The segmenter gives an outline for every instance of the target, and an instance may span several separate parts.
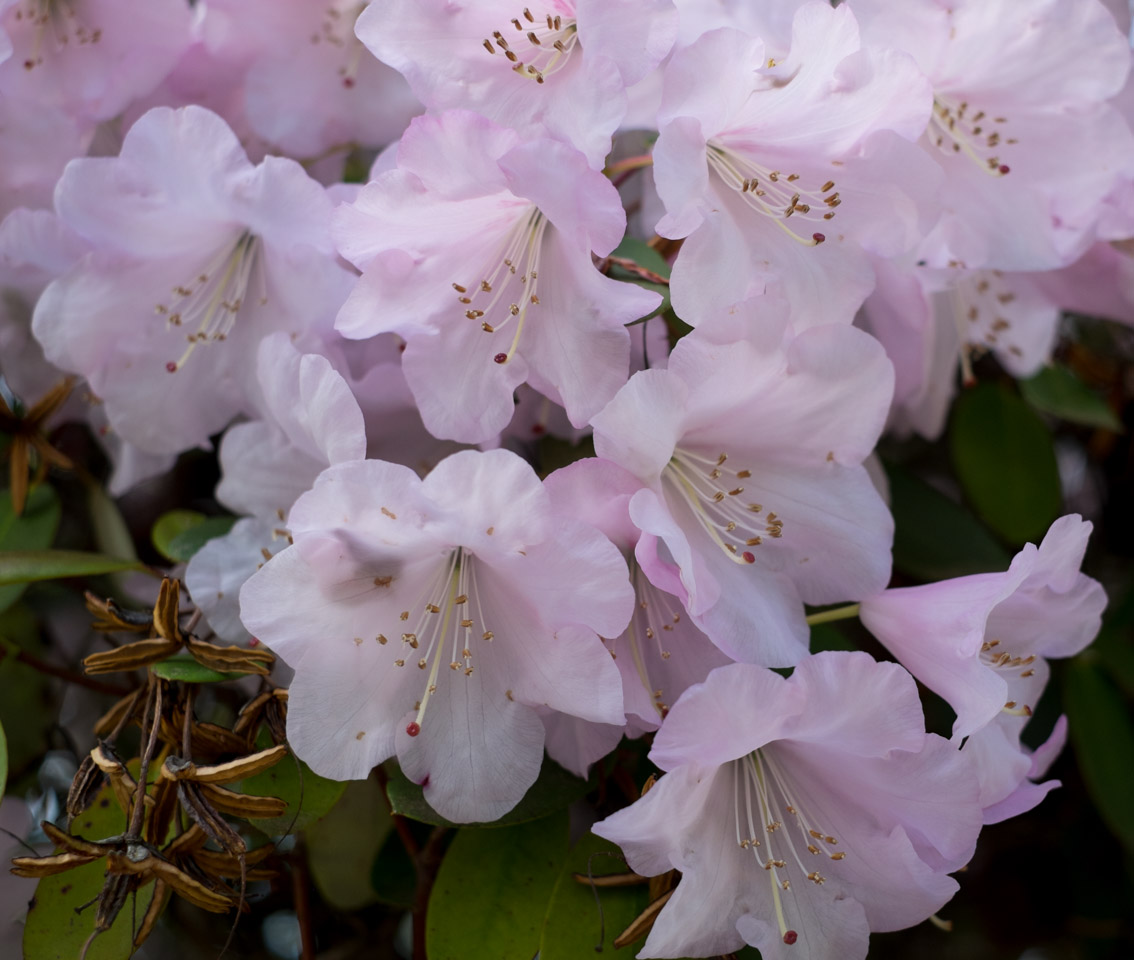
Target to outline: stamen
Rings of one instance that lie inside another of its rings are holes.
[[[1000,158],[992,153],[1001,143],[1001,135],[998,129],[989,133],[981,123],[986,117],[985,111],[979,111],[969,118],[964,117],[970,105],[966,102],[958,104],[943,94],[936,94],[927,134],[942,152],[965,155],[987,173],[995,177],[1007,175],[1011,167],[1000,162]],[[999,116],[995,121],[1002,124],[1007,119]]]
[[[541,22],[528,8],[524,8],[520,17],[512,18],[510,22],[529,44],[523,60],[508,48],[508,44],[499,31],[494,31],[492,40],[484,38],[483,45],[492,55],[499,47],[512,65],[510,69],[519,76],[533,80],[538,84],[544,84],[546,79],[564,68],[577,44],[578,34],[575,20],[570,18],[565,21],[558,15],[547,14]]]

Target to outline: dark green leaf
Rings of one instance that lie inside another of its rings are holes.
[[[61,505],[54,489],[45,484],[38,484],[30,490],[22,515],[17,517],[13,512],[10,490],[0,491],[0,555],[9,551],[41,550],[49,547],[54,539],[61,518]],[[21,596],[26,587],[26,583],[13,583],[7,586],[0,586],[0,611],[8,608]]]
[[[1123,690],[1127,696],[1134,697],[1134,589],[1128,589],[1123,597],[1112,600],[1099,635],[1091,647],[1091,655],[1097,658],[1106,668],[1110,676]]]
[[[24,960],[76,960],[94,925],[96,905],[89,906],[80,913],[75,911],[95,898],[102,889],[105,878],[105,860],[94,862],[39,881],[28,913],[23,940]],[[153,885],[149,884],[137,893],[135,905],[128,900],[110,930],[98,936],[93,942],[87,954],[87,960],[124,960],[132,954],[133,918],[144,916],[153,893]],[[71,833],[96,841],[121,834],[126,830],[126,817],[115,802],[109,786],[102,790],[91,807],[73,823]]]
[[[949,438],[953,462],[965,492],[979,514],[992,529],[1013,544],[1040,540],[1061,509],[1061,489],[1052,439],[1042,419],[1022,400],[1002,384],[983,383],[962,393],[955,404]]]
[[[181,562],[186,562],[192,558],[201,547],[210,540],[228,534],[238,518],[231,516],[211,517],[203,522],[183,531],[172,538],[167,545],[170,556]]]
[[[810,629],[810,652],[816,653],[824,651],[854,651],[858,648],[835,623],[813,625]]]
[[[370,884],[377,900],[385,904],[406,909],[412,908],[415,899],[416,881],[416,873],[413,863],[405,849],[400,837],[392,831],[387,837],[377,857],[373,863],[370,875]]]
[[[507,827],[493,832],[463,829],[457,834],[441,865],[428,906],[426,922],[426,947],[429,960],[504,960],[508,958],[532,958],[538,950],[547,907],[568,851],[568,818],[565,810],[544,819]]]
[[[14,654],[21,649],[40,655],[39,621],[24,603],[19,603],[0,614],[0,653],[10,653],[14,655],[0,657],[0,721],[5,724],[7,740],[6,748],[8,769],[16,776],[32,765],[38,766],[47,747],[47,732],[57,721],[57,710],[51,694],[48,678],[28,665],[17,661]]]
[[[321,819],[335,806],[345,790],[346,783],[327,779],[316,774],[300,760],[289,755],[264,772],[243,781],[240,786],[232,788],[251,795],[276,797],[288,802],[288,809],[281,817],[249,820],[252,824],[269,836],[279,836],[288,831],[298,832]],[[262,749],[271,745],[263,731],[257,745]]]
[[[182,559],[171,551],[171,541],[180,534],[205,522],[206,516],[200,512],[184,509],[175,509],[162,514],[157,520],[151,530],[151,542],[158,552],[171,561],[179,563]]]
[[[177,681],[189,683],[213,683],[242,678],[245,674],[219,672],[203,666],[190,655],[178,655],[152,665],[151,669],[156,676],[168,681]]]
[[[372,868],[385,840],[391,831],[392,824],[380,786],[372,779],[348,782],[339,802],[323,819],[309,827],[306,834],[308,859],[312,877],[324,901],[343,912],[357,910],[377,900],[377,896],[371,885]]]
[[[88,508],[91,518],[95,544],[100,552],[128,559],[137,559],[137,554],[133,540],[126,523],[117,505],[102,487],[93,482],[88,486],[87,495]]]
[[[899,467],[888,465],[892,512],[895,519],[894,566],[902,572],[922,580],[932,581],[976,573],[1006,569],[1010,561],[1008,554],[981,523],[965,508]]]
[[[0,723],[0,800],[4,795],[7,781],[8,767],[8,763],[7,742],[2,723]]]
[[[138,561],[87,552],[63,550],[38,550],[34,551],[16,551],[0,553],[0,586],[71,577],[86,577],[132,569],[146,570]]]
[[[1104,821],[1130,852],[1134,852],[1134,727],[1123,697],[1103,671],[1087,657],[1080,657],[1068,664],[1064,674],[1064,703],[1069,719],[1070,733],[1082,775]]]
[[[569,804],[585,795],[590,788],[587,782],[569,773],[545,756],[539,776],[517,806],[495,822],[476,824],[453,824],[435,811],[424,798],[422,788],[408,780],[394,762],[387,762],[386,767],[389,779],[387,791],[394,813],[428,824],[450,826],[499,827],[539,819],[554,811],[566,808]]]
[[[598,876],[625,873],[630,870],[617,846],[588,832],[572,849],[561,871],[548,906],[540,944],[540,960],[571,960],[598,955],[600,942],[602,956],[621,956],[614,952],[613,941],[648,905],[648,889],[645,883],[632,886],[597,888],[597,892],[588,885],[577,882],[573,874]],[[632,955],[641,948],[641,943],[625,951]]]
[[[643,241],[627,236],[612,253],[612,257],[630,260],[654,274],[668,279],[670,275],[670,267],[662,256]],[[655,316],[668,310],[670,305],[669,285],[654,282],[617,264],[612,264],[609,272],[610,278],[632,282],[644,288],[660,294],[663,298],[661,304],[652,312],[634,323]]]
[[[1102,397],[1081,381],[1071,370],[1061,366],[1048,366],[1033,377],[1019,382],[1021,392],[1025,400],[1038,411],[1052,415],[1069,422],[1086,426],[1102,428],[1117,432],[1122,430],[1122,422]]]

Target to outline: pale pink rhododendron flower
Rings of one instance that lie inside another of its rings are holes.
[[[232,132],[218,116],[199,107],[178,109],[152,109],[129,130],[118,158],[84,158],[70,163],[55,193],[59,217],[91,244],[92,252],[47,288],[36,307],[33,329],[51,362],[83,375],[104,403],[111,425],[124,438],[153,453],[172,453],[203,444],[237,414],[254,411],[249,394],[260,340],[271,331],[286,330],[298,348],[321,345],[353,279],[334,256],[329,230],[332,202],[294,161],[273,156],[252,167]]]
[[[46,208],[51,206],[54,187],[68,161],[85,153],[91,141],[92,133],[88,125],[76,120],[60,108],[30,102],[0,93],[0,218],[20,207]]]
[[[915,683],[902,668],[859,653],[819,653],[799,663],[789,680],[755,665],[737,664],[719,668],[681,697],[657,733],[649,758],[667,772],[638,802],[595,825],[594,832],[620,845],[632,869],[649,876],[680,869],[681,879],[653,926],[640,957],[712,956],[755,945],[766,960],[859,960],[866,957],[869,932],[899,929],[925,920],[952,897],[958,886],[946,873],[963,865],[972,853],[981,824],[976,782],[966,758],[940,738],[926,733]]]
[[[1022,748],[1019,737],[1046,685],[1050,671],[1045,658],[1069,657],[1083,650],[1097,635],[1107,598],[1098,582],[1079,572],[1092,525],[1073,514],[1055,521],[1039,547],[1028,543],[1005,572],[974,575],[916,587],[889,590],[861,602],[861,621],[921,682],[944,698],[955,709],[954,739],[968,738],[965,746],[981,778],[981,807],[991,808],[988,823],[1021,813],[1038,803],[1055,782],[1037,785],[1029,782],[1042,774],[1066,735],[1059,729],[1036,761]]]
[[[862,465],[881,432],[893,388],[893,370],[878,342],[853,327],[831,325],[809,329],[784,346],[760,347],[746,340],[712,344],[699,330],[679,341],[665,370],[640,371],[593,421],[596,453],[633,474],[639,486],[629,501],[630,519],[643,532],[634,553],[643,571],[655,585],[679,597],[697,625],[731,658],[773,666],[793,665],[806,653],[807,635],[802,603],[830,603],[871,594],[889,582],[893,521]]]
[[[1096,0],[1040,0],[1023,4],[1007,0],[912,0],[898,4],[883,0],[850,0],[867,38],[909,52],[933,84],[933,116],[921,144],[945,171],[942,219],[920,250],[931,265],[1031,270],[1062,266],[1079,256],[1093,239],[1103,199],[1134,171],[1134,136],[1108,101],[1122,89],[1130,64],[1129,44],[1104,6]],[[1090,69],[1069,69],[1068,64],[1090,64]]]
[[[619,672],[598,637],[619,634],[630,616],[633,597],[618,549],[591,527],[553,515],[548,495],[530,467],[509,451],[463,451],[444,460],[423,481],[407,468],[374,460],[331,466],[294,505],[287,521],[295,543],[272,558],[241,590],[241,616],[245,626],[295,669],[288,714],[289,743],[319,773],[340,779],[365,777],[374,765],[396,754],[406,776],[423,785],[425,798],[443,816],[459,822],[493,820],[515,806],[540,770],[545,732],[537,709],[551,709],[598,722],[621,725],[624,719]]]
[[[574,149],[546,138],[527,140],[470,112],[454,111],[415,119],[398,145],[397,165],[361,190],[356,203],[337,209],[334,229],[340,252],[364,272],[337,318],[337,330],[354,339],[392,331],[407,339],[403,367],[427,428],[440,437],[475,443],[493,438],[512,418],[514,389],[525,381],[565,407],[574,425],[583,426],[626,380],[631,343],[624,325],[649,313],[661,302],[659,294],[605,277],[595,269],[591,254],[607,255],[622,237],[626,222],[615,188]]]
[[[7,34],[13,52],[0,66],[0,95],[49,108],[58,108],[78,120],[94,122],[109,119],[122,111],[133,98],[147,94],[168,74],[190,42],[190,6],[183,0],[148,0],[140,4],[130,0],[3,0],[0,4],[0,30]]]
[[[672,271],[672,298],[677,314],[694,326],[749,299],[772,291],[788,299],[795,322],[848,322],[874,282],[865,250],[888,256],[914,246],[937,215],[932,196],[939,175],[911,143],[923,130],[930,110],[930,89],[906,54],[863,46],[851,11],[815,2],[801,7],[794,17],[790,54],[777,62],[760,38],[727,28],[712,31],[673,55],[667,67],[654,157],[656,186],[668,213],[655,228],[661,236],[686,239]]]
[[[432,110],[469,108],[530,138],[545,133],[570,143],[585,154],[592,167],[600,168],[627,106],[625,88],[649,74],[670,51],[678,24],[671,0],[558,0],[526,6],[519,0],[374,0],[358,19],[357,35],[380,59],[403,73],[419,98]]]

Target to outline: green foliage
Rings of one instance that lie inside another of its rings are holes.
[[[2,722],[0,724],[0,799],[2,799],[6,789],[8,770],[8,760],[7,741]]]
[[[589,789],[589,783],[569,773],[545,756],[539,777],[516,807],[492,823],[458,825],[446,820],[431,807],[425,799],[421,787],[409,781],[396,765],[391,762],[385,765],[388,776],[387,793],[394,813],[428,824],[450,826],[479,826],[492,828],[532,821],[564,808],[587,793]]]
[[[80,913],[76,911],[97,897],[103,886],[106,868],[105,860],[98,860],[39,881],[26,923],[23,940],[24,960],[75,960],[94,927],[95,905],[88,906]],[[87,960],[126,960],[132,953],[133,921],[140,922],[153,894],[153,885],[149,884],[137,893],[134,905],[128,899],[111,929],[95,938],[87,954]],[[125,815],[114,801],[111,789],[107,785],[99,794],[91,808],[74,822],[71,832],[88,840],[98,841],[124,833],[127,825]]]
[[[668,279],[670,275],[670,268],[663,257],[643,241],[632,237],[626,237],[612,253],[610,257],[632,261],[640,267],[649,272]],[[663,297],[661,304],[649,314],[633,322],[638,323],[669,310],[670,306],[669,285],[651,281],[647,278],[614,262],[610,267],[609,276],[613,279],[628,281],[659,294]]]
[[[949,437],[950,449],[957,474],[966,495],[985,522],[1008,542],[1018,545],[1028,541],[1038,542],[1061,509],[1061,488],[1051,435],[1040,417],[1022,400],[1002,384],[983,383],[962,393],[955,404]]]
[[[65,550],[28,550],[0,553],[0,586],[71,577],[86,577],[128,570],[146,570],[138,561],[89,552]]]
[[[1011,557],[981,523],[965,508],[899,467],[886,465],[890,483],[891,509],[895,519],[894,566],[902,572],[926,582],[976,573],[1007,569]]]
[[[4,723],[7,739],[6,749],[8,770],[17,776],[41,757],[47,747],[46,732],[54,722],[48,678],[16,659],[15,655],[20,649],[38,653],[40,648],[39,629],[36,617],[26,605],[19,603],[0,614],[0,652],[5,654],[0,660],[0,722]]]
[[[648,905],[648,887],[644,884],[621,887],[592,888],[575,880],[574,874],[597,876],[625,873],[629,870],[618,846],[587,832],[571,850],[559,875],[549,903],[541,934],[540,960],[576,960],[598,954],[615,956],[613,941]],[[640,948],[639,944],[626,950],[635,954]]]
[[[1134,728],[1127,705],[1121,693],[1089,655],[1075,658],[1064,672],[1064,703],[1069,718],[1070,732],[1083,778],[1105,823],[1130,852],[1134,852]]]
[[[414,903],[416,884],[416,873],[414,865],[405,849],[400,837],[391,832],[387,837],[372,865],[370,876],[370,884],[377,900],[381,903],[403,909],[410,909]]]
[[[243,781],[237,789],[241,792],[258,796],[274,796],[287,802],[288,810],[280,817],[248,820],[251,824],[270,836],[279,836],[289,831],[298,832],[326,816],[339,800],[346,787],[345,783],[324,778],[316,774],[304,763],[290,754],[267,770]],[[262,738],[257,747],[265,748],[271,744]]]
[[[339,910],[348,911],[359,909],[379,899],[371,884],[372,869],[384,842],[391,833],[392,823],[380,788],[374,779],[348,782],[339,801],[323,819],[311,825],[306,832],[308,860],[313,880],[324,900]]]
[[[212,683],[241,678],[246,674],[219,672],[202,665],[190,655],[178,655],[152,665],[151,670],[157,676],[168,681],[178,681],[186,683]]]
[[[154,546],[164,557],[173,562],[187,562],[206,542],[229,532],[237,520],[234,516],[208,517],[196,511],[176,509],[163,514],[155,523],[151,531],[151,539]]]
[[[427,912],[426,944],[429,960],[512,960],[533,957],[539,948],[547,907],[568,852],[568,818],[565,810],[545,818],[492,831],[462,829],[455,838],[442,863],[434,885]]]
[[[1103,398],[1085,384],[1070,370],[1063,366],[1053,365],[1043,369],[1033,377],[1019,382],[1022,397],[1036,410],[1059,418],[1068,422],[1090,427],[1101,428],[1117,432],[1122,430],[1121,421]]]
[[[39,484],[30,490],[22,516],[16,516],[13,511],[10,490],[0,491],[0,564],[9,551],[42,550],[50,546],[53,541],[59,525],[61,516],[61,505],[55,492],[50,486]],[[10,585],[0,586],[0,611],[5,610],[18,600],[26,588],[26,583],[10,580]]]

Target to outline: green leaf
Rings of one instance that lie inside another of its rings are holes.
[[[1002,384],[983,383],[962,393],[955,404],[949,438],[952,457],[958,478],[977,512],[994,531],[1013,544],[1040,540],[1061,509],[1062,495],[1052,439],[1043,421],[1028,405]]]
[[[180,563],[182,558],[171,552],[171,542],[176,536],[205,522],[206,516],[200,512],[184,509],[175,509],[162,514],[157,520],[151,530],[151,543],[167,560]]]
[[[6,787],[8,771],[8,762],[7,741],[2,723],[0,723],[0,800],[4,795]]]
[[[178,655],[152,665],[151,669],[156,676],[168,681],[177,681],[189,683],[213,683],[242,678],[244,674],[232,672],[219,672],[203,666],[190,655]]]
[[[75,911],[99,895],[105,879],[106,865],[103,859],[39,881],[27,918],[23,939],[24,960],[75,960],[94,927],[95,905],[88,906],[80,913]],[[124,960],[132,954],[133,920],[144,915],[153,894],[153,885],[149,884],[137,893],[134,905],[128,899],[110,930],[95,938],[87,954],[87,960]],[[125,833],[126,819],[108,785],[99,794],[91,808],[74,822],[71,833],[96,841]]]
[[[203,522],[183,531],[172,538],[167,546],[174,558],[180,562],[188,562],[209,540],[225,535],[231,530],[237,519],[233,516],[209,517]]]
[[[61,517],[61,505],[54,489],[44,483],[31,487],[22,516],[13,514],[10,490],[0,491],[0,555],[10,551],[42,550],[50,546],[54,539]],[[13,583],[7,586],[0,586],[0,611],[5,610],[18,600],[26,588],[26,583]]]
[[[1130,852],[1134,852],[1134,727],[1123,697],[1106,675],[1087,657],[1079,657],[1067,665],[1064,674],[1064,702],[1069,720],[1070,734],[1084,781],[1104,821]]]
[[[612,257],[630,260],[649,271],[667,279],[670,277],[670,267],[662,256],[643,241],[632,237],[626,237],[612,253]],[[612,264],[608,275],[614,279],[632,282],[644,288],[660,294],[663,298],[662,302],[654,311],[635,322],[639,322],[664,312],[670,308],[669,285],[653,282],[616,264]]]
[[[494,822],[469,824],[455,824],[445,819],[432,808],[424,798],[422,788],[409,780],[392,761],[385,766],[388,776],[387,793],[394,813],[425,823],[436,825],[495,828],[539,819],[554,811],[566,808],[569,804],[585,795],[590,789],[589,783],[569,773],[545,756],[538,778],[516,807]]]
[[[95,544],[100,551],[107,554],[135,560],[138,558],[134,543],[128,527],[116,503],[99,484],[91,482],[87,490],[87,504],[91,519]]]
[[[47,733],[57,721],[58,709],[51,692],[50,681],[45,675],[18,660],[13,655],[0,657],[0,720],[5,726],[8,770],[16,777],[29,768],[39,766],[48,747]],[[23,649],[37,654],[41,653],[38,619],[24,603],[18,603],[0,614],[0,652],[9,652],[5,648]]]
[[[344,792],[347,783],[327,779],[315,774],[305,763],[289,755],[267,770],[243,781],[238,790],[251,795],[276,797],[288,802],[288,810],[280,817],[248,820],[255,826],[269,836],[279,836],[288,831],[298,832],[321,819],[334,807]],[[270,741],[262,732],[257,744],[260,749],[270,747]]]
[[[1121,421],[1105,400],[1083,382],[1070,370],[1062,366],[1054,365],[1044,368],[1032,378],[1019,381],[1022,396],[1035,409],[1072,423],[1119,432],[1123,429]]]
[[[565,810],[544,819],[491,831],[461,829],[443,859],[430,899],[426,919],[426,951],[430,960],[498,960],[533,957],[539,948],[547,906],[568,851],[568,818]]]
[[[400,838],[395,832],[391,832],[386,838],[372,866],[370,877],[370,884],[377,900],[382,903],[404,909],[411,909],[414,903],[416,888],[416,870]]]
[[[71,577],[86,577],[132,569],[144,571],[146,567],[137,561],[88,552],[64,550],[36,550],[32,551],[13,551],[0,553],[0,586]]]
[[[541,935],[540,960],[578,960],[585,957],[621,955],[614,952],[613,941],[649,904],[647,884],[622,887],[593,888],[576,880],[573,874],[597,876],[629,872],[619,847],[588,832],[572,849],[560,873],[549,903]],[[641,948],[639,944],[624,951],[631,956]]]
[[[810,629],[810,652],[815,653],[826,651],[855,651],[859,649],[835,623],[813,625]]]
[[[324,900],[333,907],[347,912],[359,909],[376,901],[378,897],[371,884],[372,869],[384,842],[391,831],[392,824],[381,789],[373,778],[348,783],[339,801],[323,819],[311,825],[306,832],[308,860],[313,880]]]
[[[895,519],[894,564],[897,569],[920,580],[933,581],[982,572],[1006,570],[1010,562],[1010,556],[981,523],[965,508],[899,467],[887,465],[890,486],[891,510]]]

